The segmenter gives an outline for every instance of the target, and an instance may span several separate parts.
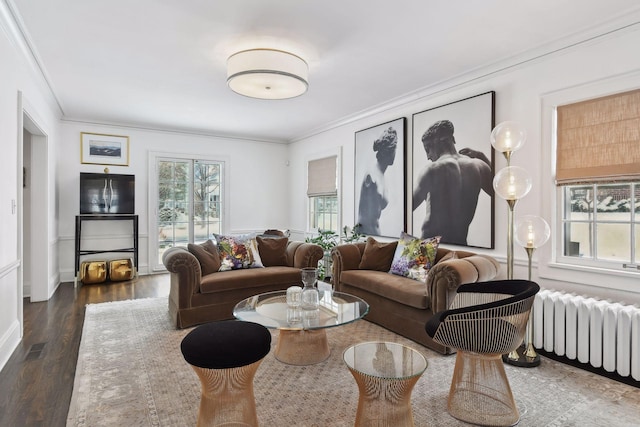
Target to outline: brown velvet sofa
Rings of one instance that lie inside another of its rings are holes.
[[[436,262],[427,274],[426,283],[389,273],[389,266],[392,260],[395,247],[392,241],[384,255],[390,259],[378,259],[379,270],[359,269],[367,243],[361,242],[353,244],[345,244],[337,246],[332,250],[332,271],[335,290],[358,296],[370,304],[370,311],[364,318],[443,354],[451,354],[452,350],[432,340],[425,331],[425,325],[435,312],[447,310],[454,296],[457,288],[460,284],[493,280],[499,271],[499,263],[490,256],[464,251],[453,251],[441,247],[437,248]]]
[[[241,300],[260,293],[286,289],[289,286],[301,284],[301,268],[306,267],[317,267],[318,262],[323,256],[323,250],[319,245],[288,240],[281,262],[265,263],[265,268],[250,268],[212,272],[203,275],[203,266],[194,254],[184,247],[172,247],[163,254],[163,262],[170,275],[169,311],[176,328],[182,328],[213,321],[233,318],[233,307]],[[260,254],[264,255],[261,248]]]

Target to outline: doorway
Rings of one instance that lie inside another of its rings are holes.
[[[22,223],[20,240],[22,249],[22,256],[21,260],[23,297],[29,297],[31,302],[48,300],[54,288],[49,283],[50,260],[49,233],[49,199],[50,195],[48,157],[48,144],[46,135],[27,112],[23,110],[22,161]]]

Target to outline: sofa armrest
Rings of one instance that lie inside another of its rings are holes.
[[[171,273],[170,294],[169,296],[179,308],[187,308],[191,306],[191,296],[196,293],[199,293],[202,275],[200,263],[195,256],[183,247],[174,247],[166,250],[163,256],[163,263],[168,271]]]
[[[335,290],[340,291],[341,284],[340,277],[342,271],[351,270],[357,270],[361,261],[364,248],[364,244],[343,244],[334,247],[331,252],[332,264],[332,275],[333,285],[335,286]]]
[[[323,258],[324,253],[321,246],[312,243],[296,241],[290,241],[286,249],[287,265],[292,267],[299,268],[312,267],[317,268],[319,260]]]
[[[456,293],[457,288],[462,284],[493,280],[499,272],[499,263],[493,258],[489,256],[480,254],[476,254],[464,258],[456,259],[451,259],[437,263],[432,267],[427,276],[426,282],[431,302],[431,308],[434,313],[448,309]]]

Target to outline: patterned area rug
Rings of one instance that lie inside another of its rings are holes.
[[[168,313],[166,297],[87,305],[73,393],[66,426],[194,426],[196,422],[200,393],[200,384],[194,372],[184,360],[180,351],[180,341],[189,330],[177,330],[172,327]],[[256,405],[260,424],[267,427],[296,426],[311,427],[352,426],[355,419],[358,390],[353,378],[342,361],[342,351],[355,342],[378,340],[402,343],[418,350],[427,358],[429,366],[414,388],[412,398],[415,425],[420,426],[460,426],[467,425],[451,417],[445,410],[455,357],[440,355],[369,322],[361,320],[349,325],[327,330],[332,355],[322,363],[304,367],[285,365],[275,359],[272,351],[264,360],[255,376]],[[636,426],[640,424],[640,389],[616,382],[582,370],[544,358],[541,367],[530,369],[505,366],[521,415],[519,426]]]

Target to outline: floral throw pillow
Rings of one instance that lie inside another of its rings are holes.
[[[252,268],[263,268],[265,267],[261,259],[258,247],[258,243],[255,237],[252,237],[249,241],[250,252],[252,257],[252,264],[249,266]]]
[[[221,258],[221,265],[218,271],[224,271],[257,267],[261,267],[262,265],[254,265],[254,258],[252,254],[251,241],[256,236],[249,234],[244,235],[214,235],[217,243]]]
[[[390,273],[410,278],[419,281],[426,282],[426,277],[430,268],[434,265],[441,236],[437,236],[425,239],[417,238],[406,233],[402,232],[395,251],[391,267],[389,271]]]

